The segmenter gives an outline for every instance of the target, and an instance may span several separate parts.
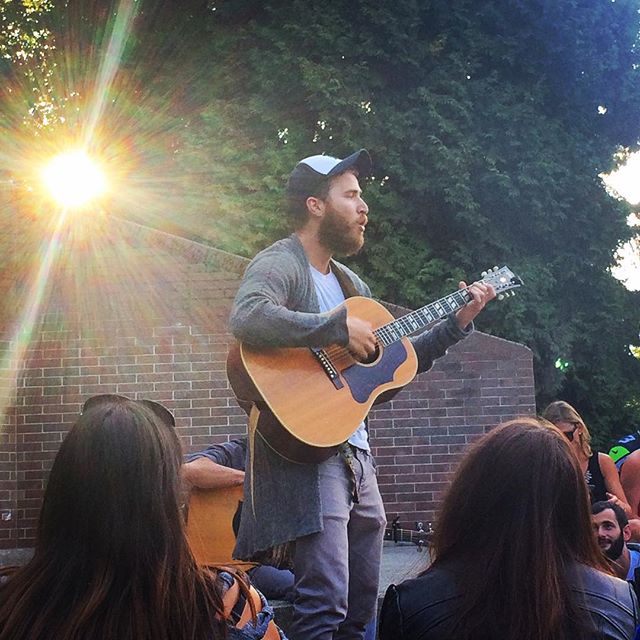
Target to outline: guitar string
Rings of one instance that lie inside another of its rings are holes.
[[[386,346],[411,333],[424,326],[430,322],[444,316],[433,314],[429,309],[433,307],[439,310],[445,303],[449,306],[448,314],[459,308],[463,305],[456,308],[451,304],[450,299],[462,298],[462,302],[467,302],[464,297],[463,293],[468,293],[470,287],[466,287],[404,316],[394,320],[373,331],[382,343],[382,346]],[[351,360],[355,360],[351,353],[346,347],[339,345],[331,345],[323,350],[325,354],[330,360],[347,357]],[[410,318],[424,316],[424,324],[415,326],[409,324]],[[404,329],[402,334],[397,334],[393,325],[398,326]]]

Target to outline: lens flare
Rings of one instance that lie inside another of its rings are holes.
[[[104,174],[94,161],[83,151],[76,150],[61,154],[53,159],[43,170],[43,180],[53,198],[62,206],[73,208],[82,206],[91,200],[98,197],[106,191],[106,180]]]

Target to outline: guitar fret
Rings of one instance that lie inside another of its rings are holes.
[[[431,322],[435,319],[433,315],[431,313],[428,307],[426,307],[420,312],[425,316],[426,324],[427,324]]]
[[[394,342],[390,337],[385,324],[385,326],[381,327],[374,332],[382,344],[384,346],[388,346]]]

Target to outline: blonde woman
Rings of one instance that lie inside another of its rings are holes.
[[[589,431],[583,419],[574,407],[565,401],[555,401],[548,405],[542,415],[547,420],[555,425],[569,441],[572,449],[577,458],[590,492],[592,504],[599,501],[609,501],[619,505],[629,517],[634,517],[621,484],[617,470],[613,461],[607,454],[599,452],[593,452],[590,444],[591,438]]]

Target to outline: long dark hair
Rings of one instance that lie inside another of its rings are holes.
[[[225,637],[223,602],[215,573],[197,567],[186,541],[180,509],[179,471],[182,453],[175,431],[141,403],[123,399],[93,406],[82,415],[66,437],[53,464],[42,507],[34,558],[0,589],[0,639],[71,640],[170,640],[177,639],[201,640]]]
[[[497,427],[477,442],[462,461],[443,503],[434,540],[434,568],[450,561],[459,562],[465,571],[459,586],[460,598],[456,639],[487,638],[506,640],[574,640],[588,636],[590,624],[569,584],[568,570],[576,561],[609,572],[592,534],[587,489],[576,459],[559,430],[534,419],[522,418]]]

